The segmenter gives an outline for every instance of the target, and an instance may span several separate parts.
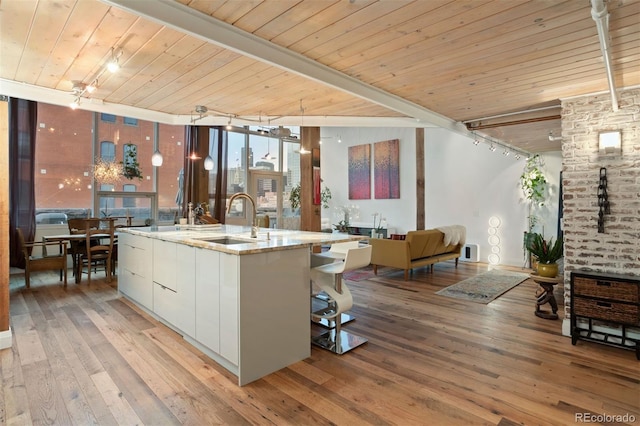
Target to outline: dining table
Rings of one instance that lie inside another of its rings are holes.
[[[77,242],[86,240],[86,233],[82,232],[72,233],[53,235],[43,236],[44,242],[51,242],[63,241],[71,244],[71,242]],[[70,250],[73,261],[73,273],[75,277],[75,282],[80,283],[81,274],[77,273],[76,266],[80,260],[82,254],[76,251]],[[109,238],[110,234],[106,233],[104,234],[94,234],[93,237],[97,240],[104,238]],[[114,232],[114,247],[116,246],[118,237],[118,232]]]

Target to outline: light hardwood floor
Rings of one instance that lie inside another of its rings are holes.
[[[575,424],[576,413],[631,415],[640,423],[640,365],[633,352],[585,342],[572,346],[569,338],[561,336],[561,321],[543,320],[534,315],[535,284],[529,279],[488,305],[460,301],[435,295],[435,291],[488,269],[486,265],[445,262],[437,264],[432,275],[426,268],[416,270],[408,282],[402,281],[402,272],[349,284],[354,296],[356,321],[345,327],[369,339],[367,344],[341,357],[313,347],[311,357],[241,388],[236,385],[236,378],[185,342],[182,338],[117,295],[117,281],[92,280],[92,285],[71,283],[64,289],[55,274],[42,273],[33,278],[31,290],[23,288],[21,275],[11,275],[11,318],[14,340],[12,348],[0,351],[0,424],[155,425],[177,424],[376,425],[452,425]],[[556,294],[558,301],[563,297],[559,288]]]

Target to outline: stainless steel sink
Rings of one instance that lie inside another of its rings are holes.
[[[257,242],[256,240],[245,240],[227,237],[212,237],[208,238],[198,238],[199,241],[211,242],[214,243],[227,245],[242,244],[249,244]]]

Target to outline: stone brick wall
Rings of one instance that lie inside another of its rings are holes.
[[[565,253],[564,262],[565,318],[569,318],[570,271],[578,269],[582,270],[633,275],[640,275],[640,88],[619,92],[619,111],[613,112],[610,96],[606,94],[570,99],[562,101],[563,206]],[[601,155],[598,149],[598,132],[619,129],[622,133],[622,153]],[[598,189],[601,167],[606,168],[608,198],[611,212],[605,216],[604,233],[598,233]],[[566,319],[563,328],[564,334],[568,334],[569,327]]]

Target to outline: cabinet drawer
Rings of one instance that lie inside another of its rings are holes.
[[[574,284],[574,294],[579,295],[590,296],[619,301],[625,301],[637,303],[639,299],[639,290],[640,286],[634,283],[619,281],[609,281],[605,279],[590,278],[584,277],[574,277],[573,286]]]
[[[633,325],[640,325],[640,310],[638,305],[634,305],[583,298],[578,297],[573,300],[575,315],[616,322]]]

